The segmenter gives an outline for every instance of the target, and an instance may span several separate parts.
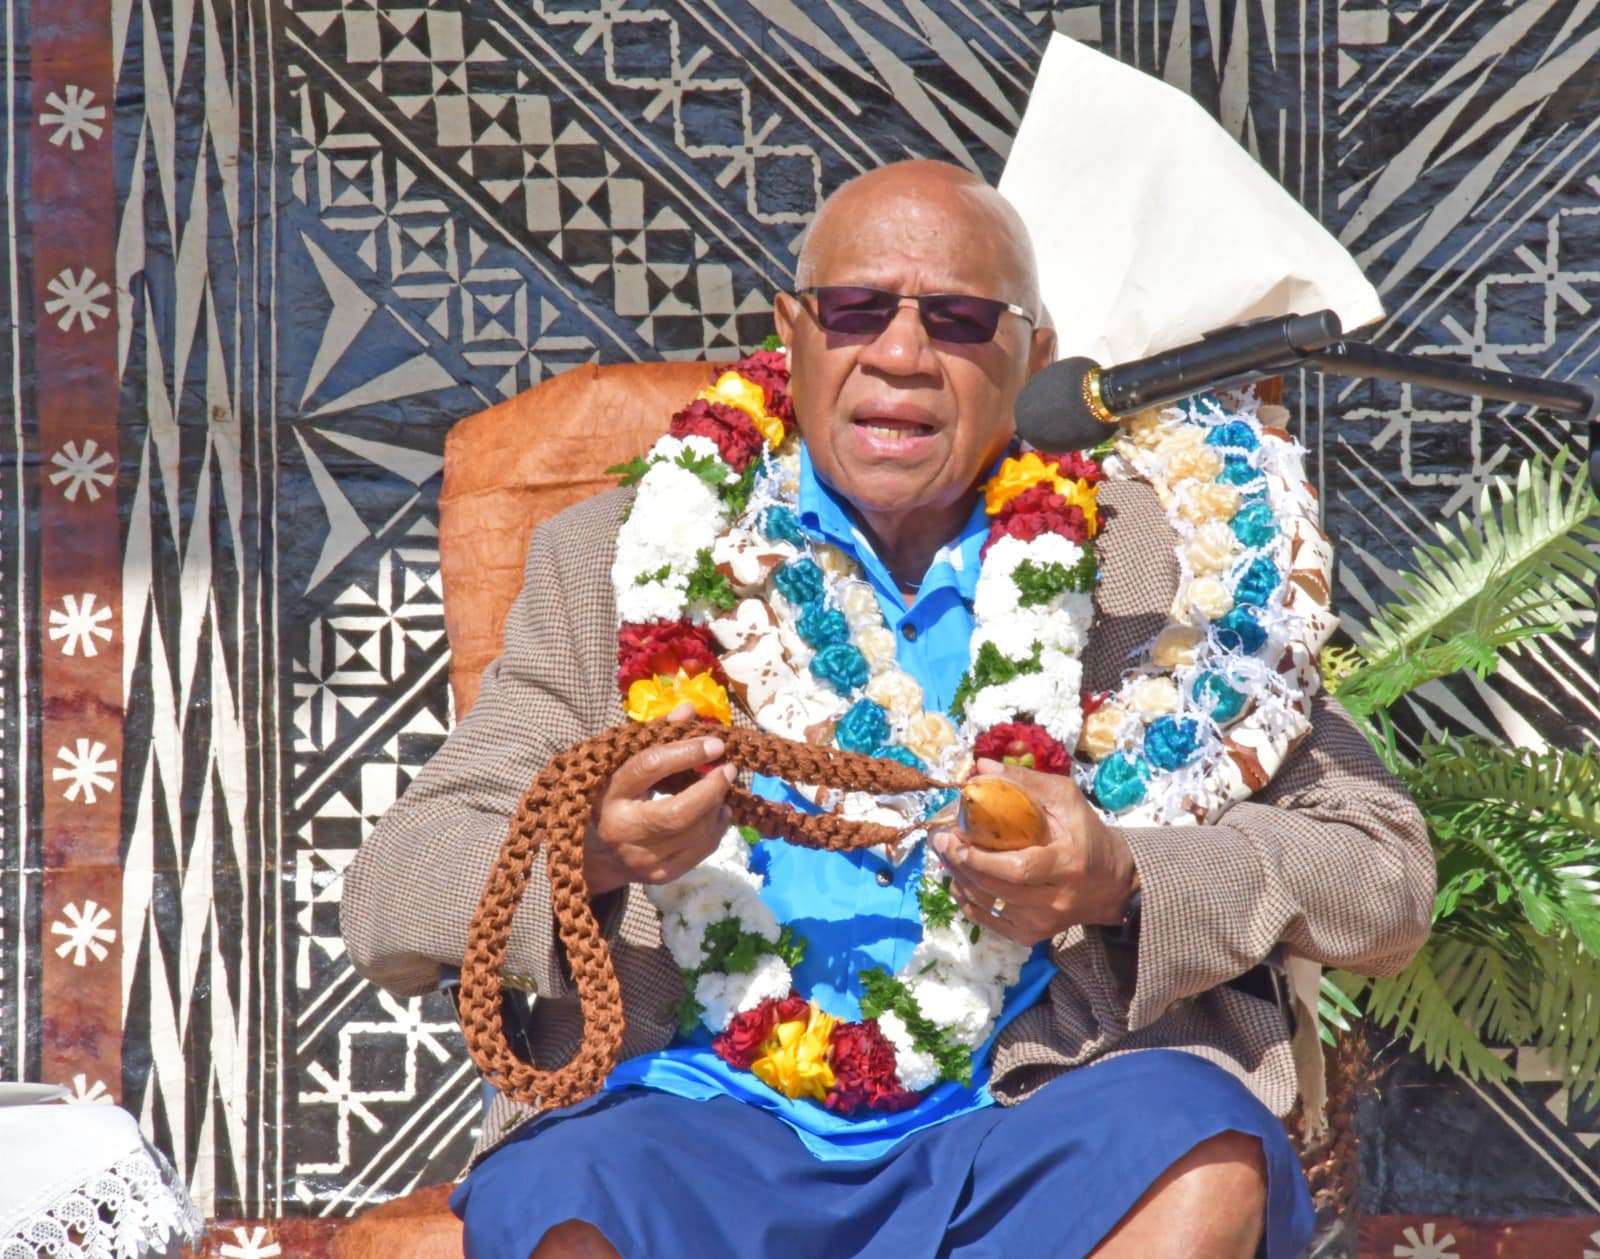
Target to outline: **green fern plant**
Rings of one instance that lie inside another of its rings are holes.
[[[1593,750],[1537,752],[1477,736],[1425,743],[1415,755],[1403,751],[1389,710],[1419,686],[1467,669],[1483,678],[1538,636],[1572,630],[1593,614],[1600,571],[1600,502],[1564,456],[1526,461],[1513,481],[1497,480],[1484,490],[1475,517],[1464,513],[1413,554],[1413,570],[1391,603],[1377,611],[1353,648],[1331,648],[1324,659],[1327,683],[1410,791],[1428,821],[1440,872],[1432,936],[1412,964],[1397,977],[1374,980],[1334,971],[1324,978],[1324,1036],[1356,1012],[1393,1030],[1433,1063],[1483,1078],[1505,1078],[1510,1068],[1489,1042],[1542,1048],[1582,1097],[1600,1097],[1600,758]]]

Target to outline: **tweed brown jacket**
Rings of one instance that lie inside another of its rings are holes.
[[[1389,974],[1403,968],[1428,934],[1434,891],[1433,852],[1420,814],[1337,704],[1323,697],[1315,706],[1313,733],[1265,790],[1229,811],[1219,826],[1124,829],[1142,880],[1142,929],[1135,951],[1106,943],[1097,928],[1072,927],[1052,942],[1057,971],[1043,1000],[1009,1024],[996,1041],[991,1091],[1002,1104],[1015,1104],[1063,1071],[1115,1054],[1157,1047],[1179,1048],[1214,1061],[1238,1077],[1276,1114],[1288,1113],[1297,1091],[1286,1020],[1277,1005],[1226,985],[1281,947],[1317,962],[1366,973]],[[615,538],[630,495],[615,490],[565,510],[533,532],[523,587],[506,623],[503,655],[485,673],[477,702],[363,846],[346,875],[341,924],[357,972],[402,996],[435,989],[442,964],[458,965],[484,879],[527,783],[553,754],[624,719],[614,680],[617,623],[610,574]],[[1102,485],[1097,616],[1083,665],[1087,691],[1113,688],[1127,659],[1160,631],[1177,588],[1176,538],[1149,487],[1139,482]],[[673,1038],[681,983],[650,902],[636,885],[612,894],[602,913],[625,1004],[624,1057],[661,1049]],[[533,997],[524,1048],[541,1068],[565,1061],[582,1036],[577,997],[552,930],[548,884],[541,861],[537,861],[512,933],[506,971]],[[499,1095],[489,1109],[475,1158],[492,1149],[533,1112]]]

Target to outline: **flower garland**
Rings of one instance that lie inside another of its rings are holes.
[[[1293,475],[1300,452],[1246,409],[1230,417],[1212,403],[1140,418],[1102,466],[1089,456],[1026,452],[1007,460],[982,490],[992,523],[978,580],[970,665],[951,707],[962,726],[923,706],[921,685],[895,666],[895,643],[872,589],[846,554],[802,535],[797,516],[799,453],[783,353],[768,348],[738,363],[673,417],[669,434],[620,470],[637,494],[618,538],[613,573],[620,622],[617,678],[630,719],[652,720],[688,701],[702,717],[729,723],[734,696],[764,730],[921,766],[948,782],[966,778],[976,754],[1074,776],[1105,812],[1125,822],[1207,818],[1263,783],[1304,730],[1326,612],[1326,543],[1316,555],[1308,488]],[[937,1080],[970,1081],[973,1051],[987,1039],[1030,951],[961,917],[944,876],[926,867],[918,884],[923,936],[901,972],[863,971],[862,1022],[838,1020],[792,991],[792,972],[806,945],[759,899],[763,880],[749,869],[749,846],[761,837],[731,829],[699,868],[649,892],[662,915],[663,939],[684,974],[683,1030],[706,1025],[718,1055],[789,1097],[810,1097],[838,1113],[904,1109]],[[1099,484],[1108,477],[1149,480],[1179,531],[1182,581],[1170,624],[1112,695],[1081,697],[1081,658],[1092,618]],[[862,792],[813,797],[848,816],[904,828],[938,809],[946,793],[878,800]],[[1309,579],[1322,556],[1321,621],[1307,630]]]

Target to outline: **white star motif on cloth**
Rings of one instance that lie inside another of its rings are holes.
[[[100,496],[101,487],[110,486],[114,475],[106,469],[115,461],[110,451],[101,451],[93,440],[85,440],[81,453],[75,441],[67,441],[51,456],[51,463],[60,470],[50,474],[51,485],[64,486],[63,495],[68,502],[74,502],[81,490],[89,502],[96,502]]]
[[[104,758],[106,744],[80,737],[72,750],[65,747],[58,749],[58,758],[65,764],[52,769],[52,781],[68,783],[62,792],[68,801],[77,801],[81,794],[85,803],[93,805],[98,799],[97,792],[112,790],[117,761]]]
[[[56,128],[49,138],[51,145],[59,147],[67,142],[75,153],[83,150],[85,136],[92,140],[98,140],[104,131],[101,122],[106,116],[105,106],[93,104],[96,94],[91,90],[68,84],[61,93],[52,91],[46,97],[46,106],[51,112],[41,113],[37,121],[46,128]]]
[[[1424,1223],[1420,1237],[1416,1228],[1408,1226],[1403,1230],[1404,1242],[1396,1244],[1393,1251],[1394,1259],[1459,1259],[1453,1234],[1447,1233],[1440,1237],[1436,1237],[1436,1225],[1432,1221]]]
[[[1596,1245],[1596,1249],[1585,1248],[1582,1255],[1582,1259],[1600,1259],[1600,1230],[1591,1234],[1588,1240]]]
[[[81,649],[84,658],[92,658],[99,652],[95,640],[110,642],[113,632],[107,623],[112,619],[113,611],[109,606],[95,607],[97,597],[91,592],[80,596],[69,594],[63,597],[61,609],[50,609],[48,636],[53,641],[60,642],[63,654],[73,656]]]
[[[116,940],[115,930],[105,925],[111,918],[110,911],[91,900],[85,900],[82,905],[68,904],[63,911],[64,922],[61,918],[51,924],[51,934],[65,937],[55,950],[58,957],[66,958],[71,953],[73,966],[86,966],[91,953],[96,961],[103,961],[108,955],[107,946]]]
[[[77,1073],[72,1077],[71,1092],[64,1100],[67,1104],[113,1104],[113,1099],[105,1084],[98,1079],[91,1081],[85,1073]]]
[[[247,1230],[243,1227],[233,1228],[234,1242],[222,1245],[217,1253],[225,1259],[275,1259],[282,1254],[281,1248],[272,1238],[270,1233],[263,1227],[257,1226]]]
[[[59,315],[58,326],[62,331],[69,331],[75,319],[83,332],[92,331],[98,321],[109,315],[110,307],[104,303],[111,291],[109,284],[98,279],[95,272],[87,267],[76,276],[71,268],[65,268],[47,283],[47,290],[56,296],[44,304],[46,314]]]

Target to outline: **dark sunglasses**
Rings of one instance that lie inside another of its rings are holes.
[[[955,344],[979,344],[993,340],[1002,314],[1013,313],[1033,325],[1036,318],[1023,307],[994,299],[962,294],[943,293],[904,295],[864,286],[832,285],[801,288],[796,294],[815,298],[817,323],[826,331],[840,334],[878,336],[888,327],[905,301],[915,301],[924,330],[931,339]]]

